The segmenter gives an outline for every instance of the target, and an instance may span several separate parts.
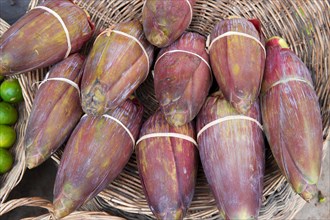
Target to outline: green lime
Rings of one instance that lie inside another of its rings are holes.
[[[13,79],[8,79],[2,82],[1,86],[0,87],[0,95],[3,100],[10,103],[17,103],[23,101],[22,90],[17,79],[15,79],[11,78]]]
[[[14,108],[11,104],[4,102],[0,102],[0,124],[4,124],[11,125],[15,124],[18,118],[18,113],[15,107]]]
[[[0,148],[9,148],[15,143],[16,139],[16,133],[14,129],[14,128],[11,127],[6,125],[0,125]]]
[[[1,149],[0,147],[0,174],[3,174],[9,171],[12,167],[14,161],[13,158],[12,154],[7,150],[5,149]]]

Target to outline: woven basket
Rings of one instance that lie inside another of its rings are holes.
[[[330,5],[329,1],[301,0],[279,0],[275,1],[263,0],[197,0],[194,10],[192,22],[188,31],[194,31],[206,36],[210,33],[216,23],[221,19],[233,15],[249,18],[258,18],[262,24],[262,30],[266,38],[275,35],[280,36],[287,40],[291,48],[304,62],[308,67],[311,73],[319,100],[322,116],[324,144],[325,150],[330,142],[330,80],[329,72],[330,66],[329,49],[330,21]],[[135,155],[134,153],[129,162],[121,174],[103,191],[93,200],[85,205],[82,209],[111,212],[129,219],[154,219],[145,199],[138,174]],[[295,194],[280,172],[268,148],[266,148],[266,172],[264,180],[263,202],[261,207],[259,219],[291,219],[302,207],[305,203],[299,196]],[[43,79],[47,69],[40,69],[29,73],[17,76],[23,89],[25,104],[20,107],[20,118],[16,128],[19,132],[19,141],[13,149],[16,160],[15,165],[11,172],[1,178],[1,187],[0,198],[2,202],[6,199],[7,195],[20,180],[25,170],[23,144],[24,130],[37,87],[33,84]],[[119,22],[128,21],[134,19],[140,19],[143,0],[75,0],[77,4],[89,12],[92,20],[96,26],[96,34],[100,30]],[[201,167],[198,172],[198,178],[194,197],[185,219],[219,219],[219,213]],[[157,102],[154,96],[153,85],[153,79],[149,76],[145,82],[137,89],[136,94],[145,107],[145,118],[157,109]],[[50,202],[37,198],[8,201],[0,211],[0,215],[16,207],[28,204],[47,208]],[[62,151],[58,150],[52,157],[59,164]],[[1,20],[0,35],[7,28]],[[30,8],[36,7],[38,0],[31,0]],[[84,52],[89,52],[87,46]],[[93,219],[92,215],[89,219]]]

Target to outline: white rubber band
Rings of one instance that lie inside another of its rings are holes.
[[[291,78],[286,78],[278,81],[273,84],[269,87],[267,91],[273,87],[275,87],[277,85],[286,83],[292,81],[296,81],[305,83],[311,87],[313,89],[314,89],[313,85],[308,81],[304,79],[295,77],[289,77]]]
[[[48,81],[60,81],[65,82],[69,84],[75,88],[78,92],[78,93],[80,97],[80,90],[78,84],[73,81],[69,79],[60,77],[48,78],[49,74],[49,71],[46,75],[44,80],[38,85],[38,89],[39,89],[41,85]]]
[[[67,51],[64,58],[66,58],[70,55],[71,51],[71,42],[69,32],[64,22],[60,16],[54,11],[51,9],[44,6],[38,6],[32,9],[41,9],[46,11],[53,15],[60,23],[61,24],[66,35],[67,43]]]
[[[190,13],[191,17],[190,15],[190,20],[189,25],[192,21],[193,15],[193,10],[192,6],[189,1],[190,0],[186,0],[186,1],[188,5],[190,10]]]
[[[247,116],[241,115],[233,115],[231,116],[227,116],[213,121],[207,124],[199,131],[197,135],[197,140],[201,134],[206,130],[211,127],[220,123],[231,120],[247,120],[251,121],[255,123],[259,126],[262,131],[263,129],[263,128],[261,124],[255,119]]]
[[[147,53],[145,49],[139,40],[133,36],[121,31],[113,30],[110,29],[106,31],[111,32],[113,32],[127,37],[135,41],[141,48],[144,53],[145,56],[147,60],[148,67],[147,72],[147,76],[149,73],[150,63],[148,54]]]
[[[183,139],[188,141],[192,143],[197,147],[197,143],[192,137],[185,135],[177,133],[153,133],[142,136],[136,143],[137,146],[141,141],[142,141],[149,138],[162,137],[171,137]]]
[[[213,39],[211,43],[209,42],[210,40],[210,34],[208,37],[207,41],[207,45],[208,51],[210,51],[212,46],[214,43],[216,41],[220,39],[228,36],[232,36],[234,35],[246,37],[255,41],[261,46],[264,52],[264,53],[266,57],[266,50],[263,44],[256,38],[248,34],[240,32],[233,31],[229,31],[225,33],[221,35],[220,35],[214,39]]]
[[[208,67],[211,72],[211,68],[207,61],[201,56],[196,53],[184,50],[171,50],[169,51],[168,51],[164,53],[156,60],[155,65],[156,66],[158,62],[161,58],[167,54],[171,53],[175,53],[180,52],[190,54],[196,56],[202,60]]]
[[[118,119],[111,116],[107,114],[103,114],[102,117],[104,117],[110,119],[114,121],[124,128],[125,131],[127,132],[131,139],[133,144],[133,150],[135,146],[135,141],[134,137],[128,128],[119,120]],[[84,114],[81,118],[81,119],[87,116],[87,114]]]
[[[108,118],[116,122],[123,127],[130,137],[132,141],[133,145],[133,149],[135,146],[135,141],[134,137],[130,131],[122,122],[115,118],[109,115],[105,114],[101,116],[104,116],[102,117]]]

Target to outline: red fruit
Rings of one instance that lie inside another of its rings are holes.
[[[262,130],[259,126],[260,117],[259,104],[256,102],[245,115],[240,115],[224,97],[220,91],[211,95],[206,101],[202,109],[197,118],[197,129],[200,133],[197,137],[201,161],[208,182],[215,198],[218,208],[224,215],[225,219],[257,219],[262,201],[262,197],[264,170],[265,165],[264,146]],[[216,120],[224,120],[204,130],[203,127]]]
[[[267,44],[267,55],[264,79],[262,86],[261,105],[262,115],[265,133],[275,159],[281,170],[295,191],[307,201],[309,201],[318,194],[316,185],[318,181],[320,173],[322,157],[322,122],[318,98],[313,88],[312,80],[309,71],[306,66],[288,47],[284,40],[278,37],[270,39]]]
[[[36,94],[26,130],[26,134],[24,138],[24,143],[26,150],[26,166],[31,169],[41,164],[65,142],[78,122],[83,113],[81,108],[79,91],[73,86],[66,82],[55,80],[49,80],[42,84]],[[80,70],[85,58],[78,54],[74,54],[53,66],[49,72],[48,79],[55,78],[63,78],[68,79],[77,84],[79,84],[81,78],[81,74]]]
[[[174,126],[181,126],[193,120],[201,108],[208,94],[212,81],[212,75],[208,61],[208,55],[205,49],[205,38],[197,33],[192,33],[186,32],[176,41],[170,46],[161,50],[155,65],[154,76],[155,93],[160,105],[162,111],[168,123]]]
[[[138,136],[142,120],[143,108],[135,99],[131,100],[128,99],[117,108],[107,113],[109,115],[120,121],[130,132],[132,136],[115,120],[103,116],[99,117],[86,116],[82,118],[72,134],[65,148],[57,174],[54,189],[54,208],[56,218],[61,218],[69,214],[80,207],[84,203],[91,199],[106,187],[111,181],[115,179],[125,166],[129,160],[134,148],[133,137],[134,141]]]
[[[142,26],[137,20],[118,24],[111,29],[108,29],[99,35],[95,41],[86,61],[85,67],[83,71],[82,88],[82,107],[85,113],[99,116],[111,109],[115,108],[126,100],[146,78],[148,74],[150,66],[153,60],[153,47],[146,39],[143,33]]]
[[[245,114],[249,110],[256,100],[259,94],[262,80],[266,56],[263,45],[263,38],[260,29],[259,21],[255,20],[250,21],[243,18],[235,18],[237,17],[220,21],[215,27],[210,36],[210,42],[214,41],[209,52],[212,69],[217,82],[224,96],[235,108],[240,113]],[[217,40],[214,39],[226,33],[230,34]],[[242,34],[246,36],[236,35],[238,34]]]
[[[142,13],[142,19],[143,29],[146,36],[149,42],[155,46],[162,48],[168,46],[178,39],[183,32],[187,29],[190,23],[192,18],[193,8],[196,0],[146,0]]]
[[[138,168],[142,184],[150,209],[158,219],[163,219],[174,220],[183,218],[192,200],[195,186],[197,171],[198,154],[197,149],[192,142],[176,137],[153,137],[145,139],[138,143],[136,149]],[[158,111],[146,121],[141,129],[140,138],[146,135],[161,133],[170,133],[183,134],[190,138],[194,137],[194,129],[192,123],[188,123],[180,127],[173,127],[166,122],[165,118],[161,112]]]
[[[94,27],[85,11],[70,1],[66,0],[59,0],[55,1],[46,1],[39,6],[48,8],[49,9],[37,8],[32,10],[27,13],[7,30],[0,38],[0,75],[10,75],[29,71],[35,69],[52,65],[65,58],[68,51],[71,54],[79,51],[82,46],[89,40],[93,33]],[[59,20],[55,15],[59,16],[68,32],[68,35],[66,34],[63,26]],[[70,40],[71,49],[68,49],[68,37]],[[53,15],[49,10],[54,11]]]

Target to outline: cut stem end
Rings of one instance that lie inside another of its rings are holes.
[[[274,46],[278,45],[282,48],[284,49],[285,48],[289,48],[289,47],[285,40],[282,38],[278,36],[274,36],[270,38],[269,38],[266,43],[267,48],[269,46]]]

